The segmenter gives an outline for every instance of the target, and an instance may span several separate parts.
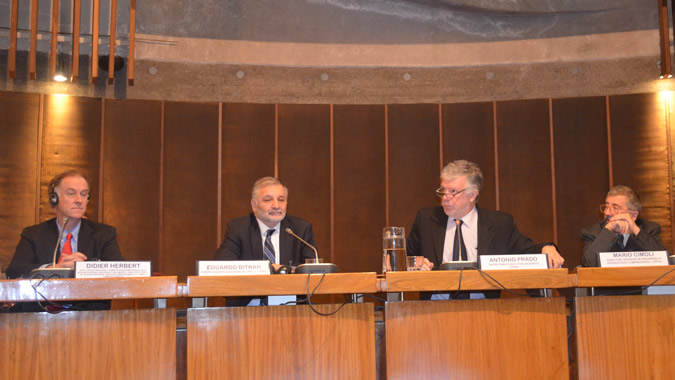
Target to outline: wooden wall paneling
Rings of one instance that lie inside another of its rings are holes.
[[[382,265],[382,245],[381,232],[385,224],[385,137],[384,105],[363,105],[347,106],[334,106],[334,150],[335,200],[335,230],[334,235],[335,261],[341,272],[356,272],[361,271],[380,272]]]
[[[553,241],[553,205],[552,193],[549,106],[547,99],[497,102],[497,111],[500,209],[513,215],[519,230],[536,242]]]
[[[0,230],[0,272],[4,272],[12,258],[22,229],[35,223],[35,207],[37,195],[35,191],[38,162],[38,129],[39,95],[23,93],[0,92],[0,113],[2,117],[0,132],[0,189],[4,189],[0,194],[0,223],[4,226]]]
[[[278,105],[278,165],[279,179],[289,188],[288,213],[305,219],[312,223],[315,241],[319,255],[327,261],[331,259],[330,244],[330,145],[331,141],[330,130],[330,105]],[[347,207],[339,204],[335,207]]]
[[[446,104],[442,105],[443,141],[443,165],[455,160],[462,159],[477,163],[483,172],[484,181],[478,203],[481,207],[496,210],[495,158],[493,110],[493,103],[458,103],[456,104]]]
[[[17,45],[18,23],[18,16],[19,0],[11,0],[10,32],[9,39],[8,71],[9,78],[14,78],[16,75],[16,57]]]
[[[222,139],[222,234],[224,238],[227,224],[231,219],[249,214],[252,210],[250,203],[253,183],[258,179],[265,176],[274,176],[274,130],[275,116],[274,105],[248,104],[223,104]]]
[[[159,197],[161,126],[161,103],[157,101],[129,100],[105,100],[103,164],[103,222],[117,228],[119,245],[122,253],[128,260],[152,260],[155,268],[159,258],[159,250],[157,244],[159,237],[159,205],[156,201]]]
[[[603,202],[609,186],[605,97],[593,97],[591,98],[574,98],[553,100],[553,120],[556,185],[556,200],[558,211],[558,247],[565,260],[565,267],[573,268],[580,265],[583,247],[583,243],[580,236],[580,230],[603,218],[598,208]]]
[[[180,281],[185,281],[185,276],[194,274],[194,261],[213,258],[217,241],[217,207],[218,130],[218,104],[178,103],[166,102],[164,113],[164,149],[163,166],[162,249],[160,253],[159,270],[165,274],[178,275]]]
[[[77,97],[61,95],[45,95],[41,163],[40,222],[49,219],[55,215],[47,199],[47,185],[54,176],[66,170],[74,169],[79,171],[88,179],[90,187],[90,200],[88,205],[87,216],[90,220],[98,221],[99,184],[101,121],[101,99]]]
[[[414,221],[417,210],[423,207],[431,207],[439,205],[440,201],[434,191],[439,187],[440,177],[439,106],[434,104],[413,104],[409,105],[388,105],[388,128],[389,184],[390,188],[389,197],[389,211],[390,215],[389,224],[393,226],[405,226],[407,235]]]
[[[631,187],[640,197],[643,205],[642,216],[660,224],[662,228],[661,238],[666,247],[672,246],[670,197],[669,168],[667,145],[665,96],[669,93],[655,94],[641,94],[613,96],[609,97],[614,184],[621,184]]]

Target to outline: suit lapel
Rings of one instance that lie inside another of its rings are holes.
[[[262,237],[257,220],[253,214],[251,214],[251,222],[249,226],[249,234],[250,244],[252,248],[252,260],[261,260],[265,259],[263,252]]]
[[[44,257],[52,264],[54,247],[58,244],[58,238],[59,232],[57,224],[56,217],[48,223],[48,237],[45,241],[46,245],[42,251],[44,251],[46,256]],[[56,260],[58,262],[60,255],[60,248],[57,253]]]
[[[90,224],[83,218],[80,223],[81,223],[78,238],[78,251],[84,254],[89,259],[94,259],[94,257],[91,257],[93,253],[92,230]]]
[[[436,262],[441,263],[443,262],[443,255],[444,243],[447,225],[448,217],[444,212],[442,207],[438,208],[435,208],[432,218],[433,225],[432,238],[433,236],[434,251]]]
[[[476,206],[478,215],[477,228],[477,237],[478,243],[477,252],[477,256],[484,254],[489,254],[489,248],[493,237],[493,233],[491,231],[491,222],[485,215],[483,211],[480,207]]]

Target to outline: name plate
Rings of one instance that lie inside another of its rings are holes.
[[[270,265],[268,260],[253,260],[251,261],[196,261],[196,272],[198,276],[213,276],[236,275],[270,275]]]
[[[669,265],[668,255],[666,251],[629,251],[625,252],[599,252],[598,256],[600,267],[619,267],[642,266],[665,266]]]
[[[483,255],[479,256],[481,266],[481,270],[496,270],[519,269],[549,269],[547,254],[513,254],[511,255]]]
[[[151,261],[84,261],[82,262],[75,262],[75,278],[100,278],[123,277],[151,277]]]

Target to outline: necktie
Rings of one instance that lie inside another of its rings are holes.
[[[617,234],[618,237],[617,242],[618,245],[621,250],[625,249],[624,240],[624,236],[621,234]]]
[[[66,241],[63,246],[61,252],[60,259],[59,257],[59,262],[61,262],[65,254],[66,255],[70,255],[73,253],[72,250],[71,241],[72,237],[72,233],[68,233],[66,237]]]
[[[456,227],[454,240],[453,247],[453,261],[467,261],[466,247],[462,236],[461,227],[463,223],[461,219],[455,219]]]
[[[266,236],[264,244],[263,251],[265,256],[271,263],[275,263],[276,262],[275,257],[275,252],[274,247],[271,240],[272,234],[276,231],[273,229],[268,229],[266,233]]]

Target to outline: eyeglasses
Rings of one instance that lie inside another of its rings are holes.
[[[447,195],[451,199],[453,199],[459,195],[467,190],[467,188],[457,191],[447,191],[445,188],[441,187],[435,190],[436,194],[441,198],[442,198]]]
[[[622,209],[617,205],[612,205],[604,204],[600,206],[600,209],[601,213],[605,214],[608,209],[612,214],[629,213],[636,212],[635,210],[623,209]]]

